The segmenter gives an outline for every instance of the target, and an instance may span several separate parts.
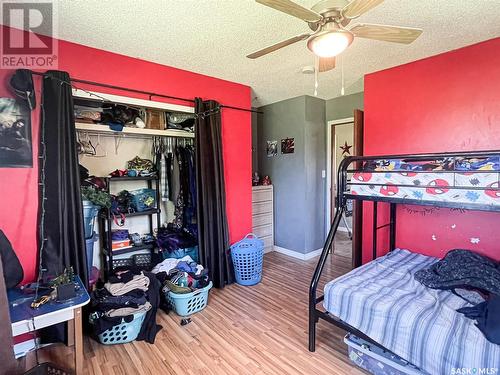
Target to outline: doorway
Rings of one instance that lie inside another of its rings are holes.
[[[337,191],[337,171],[340,163],[346,156],[362,155],[363,147],[363,112],[355,109],[353,118],[351,117],[327,122],[327,158],[326,223],[326,232],[328,232],[337,209],[335,200]],[[337,252],[348,253],[351,257],[353,269],[361,264],[361,240],[362,210],[358,202],[349,201],[347,210],[341,219],[338,230],[339,234],[336,239],[333,245]]]

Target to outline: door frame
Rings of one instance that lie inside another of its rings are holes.
[[[345,124],[354,123],[354,117],[342,118],[344,119],[332,120],[327,122],[327,132],[326,130],[327,138],[327,150],[326,154],[327,156],[326,179],[326,202],[325,206],[326,211],[325,220],[325,239],[328,234],[331,224],[332,199],[331,201],[332,194],[332,167],[333,163],[332,162],[335,154],[332,151],[332,141],[334,136],[334,132],[332,132],[332,127],[337,125],[341,125]]]

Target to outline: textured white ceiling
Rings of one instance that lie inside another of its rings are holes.
[[[253,88],[253,105],[258,106],[301,95],[313,93],[314,76],[301,74],[301,68],[315,61],[303,41],[256,60],[249,60],[244,55],[273,43],[309,30],[305,22],[256,3],[252,0],[93,0],[59,0],[59,37],[66,40],[249,85]],[[356,21],[362,22],[381,23],[424,28],[424,33],[417,41],[408,46],[361,39],[357,39],[343,55],[346,94],[362,91],[364,74],[394,66],[492,38],[500,36],[500,0],[384,0],[386,1]],[[319,96],[326,99],[340,95],[341,76],[339,67],[333,71],[320,74]],[[300,4],[310,7],[318,0],[296,0]]]

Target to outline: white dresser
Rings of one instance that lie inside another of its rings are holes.
[[[252,186],[252,232],[264,241],[264,251],[266,252],[273,251],[274,241],[274,222],[273,199],[273,186]]]

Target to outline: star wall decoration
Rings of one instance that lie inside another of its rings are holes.
[[[344,145],[340,146],[340,148],[342,151],[342,157],[345,153],[345,155],[350,155],[350,150],[353,146],[348,145],[347,141],[345,141]]]

